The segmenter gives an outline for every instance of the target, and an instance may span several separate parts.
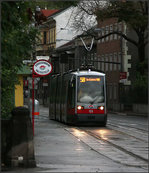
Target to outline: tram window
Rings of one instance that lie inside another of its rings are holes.
[[[68,93],[68,107],[70,108],[74,108],[75,106],[75,80],[73,80],[70,84],[69,82]]]
[[[88,103],[92,104],[95,103],[100,103],[104,102],[104,86],[103,77],[95,76],[82,76],[78,78],[78,94],[77,101],[81,103]]]

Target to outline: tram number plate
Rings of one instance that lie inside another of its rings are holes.
[[[88,119],[95,119],[95,116],[88,116]]]

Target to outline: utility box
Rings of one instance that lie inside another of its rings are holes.
[[[36,167],[36,164],[34,152],[34,146],[33,133],[32,124],[29,117],[29,109],[25,107],[17,107],[12,110],[12,116],[11,121],[12,125],[12,129],[10,133],[11,135],[11,148],[9,152],[8,153],[8,160],[10,163],[11,167],[26,167],[24,168],[31,167]]]

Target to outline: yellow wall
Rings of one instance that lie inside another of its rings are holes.
[[[23,100],[23,76],[22,75],[18,75],[19,80],[20,84],[16,85],[15,86],[15,106],[23,106],[24,105]]]

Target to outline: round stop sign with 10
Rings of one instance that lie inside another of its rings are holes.
[[[46,60],[39,60],[35,62],[33,66],[33,70],[36,74],[41,76],[45,76],[51,73],[53,69],[53,68],[50,62]]]

